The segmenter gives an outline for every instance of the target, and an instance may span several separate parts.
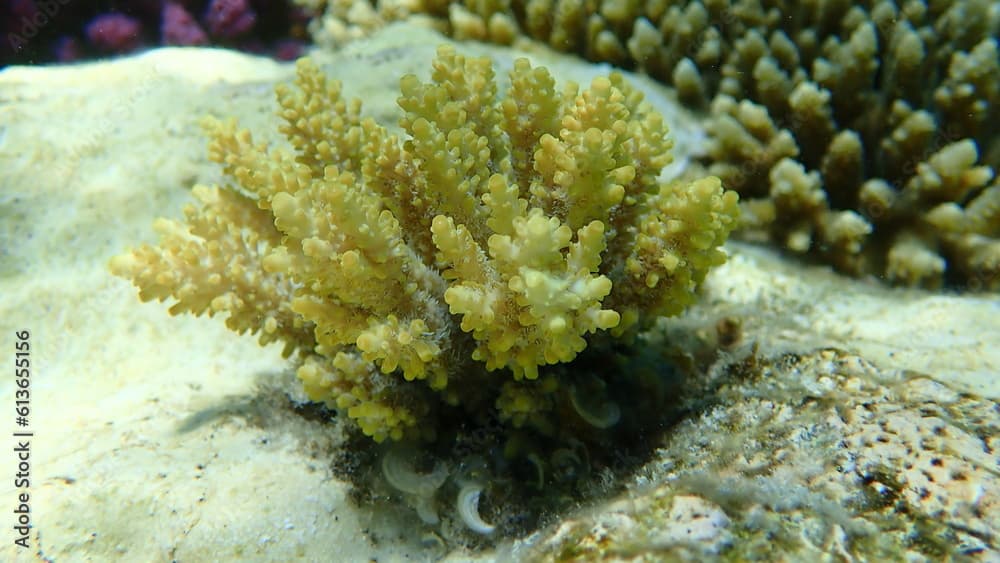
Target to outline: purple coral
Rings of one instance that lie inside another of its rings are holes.
[[[5,55],[9,53],[20,53],[39,32],[39,27],[45,24],[44,15],[37,8],[32,0],[12,0],[0,6],[0,32],[6,41],[0,43],[0,54]],[[39,15],[44,16],[36,22]]]
[[[118,13],[109,13],[95,17],[87,27],[86,32],[89,41],[96,47],[104,51],[119,52],[126,52],[134,50],[140,44],[141,24],[137,19]]]
[[[194,45],[204,45],[208,43],[208,36],[192,15],[179,3],[169,1],[164,3],[162,13],[161,34],[162,44],[187,46]]]
[[[240,36],[251,30],[255,24],[257,16],[246,0],[212,0],[205,13],[204,21],[208,28],[210,34],[214,37],[226,39],[232,39]]]
[[[284,61],[292,61],[297,59],[302,56],[305,46],[303,42],[293,39],[286,39],[276,43],[273,49],[273,54],[274,58]]]
[[[161,45],[218,45],[283,58],[295,58],[303,48],[308,15],[291,0],[130,0],[126,2],[77,2],[69,0],[0,0],[0,68],[10,64],[34,64],[48,62],[81,60],[109,54],[123,54],[139,49]],[[119,6],[117,10],[107,11],[107,4]]]
[[[39,11],[34,1],[32,0],[10,0],[7,5],[7,10],[11,19],[30,20],[36,17],[36,13]]]
[[[60,62],[72,62],[80,60],[84,57],[84,49],[76,38],[68,36],[64,36],[56,40],[54,45],[53,52],[56,60]]]

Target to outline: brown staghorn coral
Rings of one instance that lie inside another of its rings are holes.
[[[685,184],[657,182],[660,170],[670,159],[663,120],[619,74],[597,79],[582,93],[574,83],[559,91],[547,70],[520,59],[514,64],[507,93],[499,95],[489,59],[465,59],[449,47],[440,48],[428,84],[409,74],[400,79],[403,139],[362,115],[359,100],[343,100],[339,83],[329,80],[308,60],[299,61],[296,87],[277,88],[282,132],[295,152],[267,148],[231,122],[209,121],[210,157],[221,165],[232,184],[194,188],[199,204],[186,208],[187,223],[159,219],[160,245],[144,246],[111,260],[111,271],[136,283],[144,300],[176,298],[172,313],[225,314],[230,329],[259,334],[261,342],[282,341],[299,363],[298,374],[309,396],[343,412],[376,441],[435,435],[434,416],[443,405],[457,405],[472,411],[496,410],[503,421],[544,424],[560,381],[539,375],[539,367],[573,360],[594,332],[630,333],[659,315],[676,314],[690,303],[709,269],[725,260],[719,247],[735,224],[738,198],[712,177]]]
[[[679,99],[694,107],[711,109],[712,142],[706,160],[710,171],[744,196],[747,220],[742,229],[745,236],[772,240],[794,252],[819,256],[847,274],[881,276],[893,283],[937,287],[947,280],[973,288],[1000,288],[1000,243],[989,226],[941,229],[938,206],[949,202],[964,209],[979,193],[998,189],[987,179],[946,199],[918,188],[926,172],[944,166],[978,169],[964,140],[971,140],[984,166],[1000,167],[1000,144],[995,125],[1000,116],[1000,64],[998,60],[999,7],[989,0],[961,0],[953,2],[817,0],[798,4],[778,1],[574,0],[530,0],[439,2],[411,1],[402,11],[398,0],[329,3],[327,21],[344,21],[345,5],[364,6],[391,19],[414,13],[430,14],[438,27],[457,37],[511,43],[519,34],[539,40],[558,50],[577,52],[588,58],[641,69],[677,88]],[[772,184],[772,176],[787,179],[790,163],[771,173],[784,157],[799,162],[805,175],[815,175],[812,203],[794,203],[787,198],[787,183]],[[806,205],[807,220],[797,214]],[[982,171],[969,173],[982,181]]]

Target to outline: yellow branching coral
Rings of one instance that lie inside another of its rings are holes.
[[[208,121],[211,159],[221,164],[232,185],[195,188],[200,205],[187,208],[187,223],[159,220],[160,246],[145,246],[111,260],[111,271],[134,281],[143,300],[175,298],[172,313],[227,313],[230,329],[259,334],[262,342],[281,340],[300,363],[298,374],[309,396],[345,413],[377,441],[434,435],[433,413],[440,404],[498,408],[501,419],[522,424],[553,404],[546,396],[559,386],[552,376],[538,380],[540,366],[571,361],[586,347],[588,334],[612,330],[618,336],[659,315],[679,313],[691,300],[708,270],[725,259],[719,247],[734,225],[738,199],[713,177],[687,184],[658,184],[657,175],[670,158],[663,120],[619,74],[597,79],[582,93],[574,83],[559,92],[547,70],[518,59],[510,75],[510,88],[500,97],[489,59],[465,59],[449,47],[440,48],[428,84],[409,74],[400,80],[403,140],[361,114],[360,102],[342,100],[339,82],[329,81],[307,58],[299,62],[296,88],[277,88],[281,129],[295,153],[265,147],[230,122]],[[518,391],[487,372],[507,370]]]

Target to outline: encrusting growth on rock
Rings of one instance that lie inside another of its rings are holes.
[[[709,269],[725,261],[720,246],[736,223],[737,197],[712,176],[686,184],[658,182],[657,175],[670,159],[664,121],[619,74],[598,78],[582,93],[574,83],[559,91],[547,69],[517,60],[505,95],[499,96],[490,59],[468,59],[443,46],[435,59],[429,84],[409,75],[400,79],[403,139],[361,114],[361,102],[341,98],[341,84],[327,79],[309,59],[300,60],[295,87],[277,87],[281,131],[295,152],[269,148],[229,121],[207,120],[211,159],[221,164],[230,184],[193,189],[197,202],[186,209],[186,222],[158,219],[159,246],[143,246],[111,260],[111,271],[136,283],[142,300],[175,300],[171,313],[224,314],[231,330],[258,334],[261,342],[281,341],[299,363],[298,374],[309,397],[347,414],[374,440],[434,437],[434,416],[442,405],[460,406],[470,412],[496,409],[501,420],[530,420],[524,409],[545,409],[553,380],[538,375],[542,366],[573,360],[593,333],[629,334],[659,315],[677,314],[690,303]],[[532,384],[540,388],[532,404]]]

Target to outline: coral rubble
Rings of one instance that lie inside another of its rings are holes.
[[[448,47],[440,48],[428,84],[409,74],[400,79],[403,139],[361,114],[361,101],[342,99],[340,83],[328,80],[307,58],[299,62],[296,86],[277,88],[282,131],[295,153],[257,143],[233,122],[208,121],[211,159],[221,164],[231,184],[193,189],[199,204],[186,208],[187,223],[163,219],[154,224],[161,238],[159,246],[143,246],[112,260],[111,271],[134,281],[143,300],[175,298],[171,313],[224,314],[232,331],[258,333],[261,343],[280,341],[299,363],[298,374],[309,396],[343,412],[376,441],[434,436],[439,410],[456,407],[478,416],[491,412],[515,425],[552,419],[553,393],[567,393],[574,387],[553,374],[540,377],[541,366],[572,361],[597,334],[628,336],[658,316],[677,314],[690,303],[709,269],[725,261],[720,246],[736,223],[738,197],[713,177],[682,183],[662,183],[656,177],[671,158],[663,120],[619,74],[597,78],[583,92],[572,82],[560,91],[546,69],[518,59],[511,72],[509,90],[499,96],[490,59],[467,59]]]

